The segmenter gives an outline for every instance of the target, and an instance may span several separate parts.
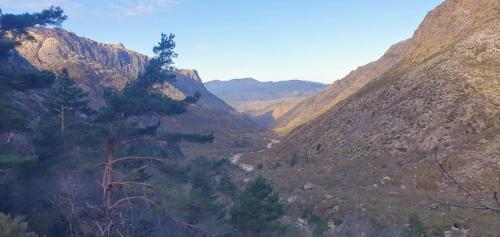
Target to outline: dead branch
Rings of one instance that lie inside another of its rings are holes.
[[[124,186],[131,185],[137,185],[144,186],[152,188],[154,187],[153,185],[141,182],[113,182],[111,183],[113,186],[118,185]]]
[[[148,164],[146,164],[142,166],[133,170],[131,170],[131,173],[137,172],[144,169],[148,167]]]
[[[111,165],[115,165],[114,164],[130,160],[146,160],[157,161],[161,163],[166,163],[165,160],[153,157],[124,157],[116,159],[111,162]]]
[[[494,192],[493,194],[494,198],[495,201],[498,206],[500,207],[500,203],[498,195],[498,192]]]
[[[442,162],[438,157],[436,152],[435,155],[435,159],[438,165],[440,171],[445,177],[449,181],[455,185],[461,190],[468,196],[472,197],[479,205],[460,204],[446,201],[441,201],[434,199],[434,200],[443,205],[459,207],[476,209],[489,210],[496,212],[500,212],[500,203],[497,196],[497,192],[493,192],[493,199],[495,200],[497,207],[493,206],[482,198],[477,195],[467,187],[459,181],[457,179],[452,173],[451,168],[447,168],[445,162]],[[479,187],[476,183],[475,185]]]
[[[121,199],[117,201],[109,207],[111,208],[109,209],[113,209],[119,206],[121,202],[130,201],[134,199],[140,199],[152,204],[156,206],[158,206],[157,204],[148,198],[143,196],[134,196],[132,197],[126,197]]]

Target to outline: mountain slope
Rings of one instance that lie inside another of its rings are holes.
[[[243,79],[235,79],[227,81],[212,81],[205,83],[206,88],[225,101],[238,111],[248,114],[253,120],[262,125],[268,127],[272,127],[274,122],[299,102],[325,88],[327,85],[321,83],[306,81],[295,80],[274,82],[261,82],[251,78],[245,78]]]
[[[462,194],[440,174],[436,166],[436,159],[447,161],[459,181],[470,187],[481,187],[477,193],[488,199],[491,192],[499,188],[497,175],[500,171],[500,58],[500,2],[496,0],[447,0],[428,15],[410,40],[405,43],[408,47],[395,64],[315,119],[295,129],[275,147],[266,153],[242,158],[242,162],[255,164],[262,163],[266,168],[260,173],[272,179],[282,192],[286,193],[301,205],[321,213],[325,217],[331,220],[342,219],[354,235],[383,236],[398,236],[405,223],[405,219],[413,212],[425,218],[427,224],[443,228],[455,222],[465,224],[478,236],[494,235],[499,232],[498,226],[491,228],[498,219],[494,214],[482,213],[480,217],[470,218],[475,213],[468,209],[451,211],[446,207],[435,206],[434,198],[462,203],[471,203],[471,199],[462,199]],[[314,190],[303,190],[304,183],[314,183]],[[294,166],[282,165],[293,162]]]
[[[148,60],[146,56],[127,49],[122,44],[103,44],[76,35],[59,28],[51,29],[34,28],[29,31],[34,37],[35,41],[25,41],[16,49],[20,56],[37,68],[42,70],[59,71],[63,68],[67,68],[71,77],[85,90],[90,93],[90,99],[92,107],[100,107],[104,105],[103,94],[106,88],[122,89],[128,81],[133,80],[143,69]],[[201,149],[219,151],[223,149],[240,149],[245,148],[234,144],[240,144],[243,139],[250,148],[259,144],[252,138],[262,129],[245,117],[235,111],[223,101],[212,94],[205,88],[196,70],[176,70],[176,82],[163,84],[158,88],[166,95],[175,99],[181,99],[188,95],[192,95],[198,90],[201,95],[201,100],[190,108],[186,114],[165,118],[166,126],[162,129],[175,132],[214,133],[217,139],[214,144],[199,146]]]
[[[335,82],[328,87],[317,94],[299,103],[279,118],[276,123],[275,128],[277,133],[284,134],[305,123],[314,119],[334,106],[341,101],[353,94],[362,87],[372,80],[380,76],[398,62],[403,54],[409,49],[411,43],[408,41],[403,41],[391,47],[379,60],[360,67],[353,71],[344,78]]]

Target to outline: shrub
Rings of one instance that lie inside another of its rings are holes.
[[[233,196],[237,193],[237,188],[232,181],[230,176],[227,174],[223,174],[218,183],[217,189],[218,191],[228,195]]]
[[[328,230],[329,229],[328,224],[326,221],[319,216],[315,214],[312,212],[308,212],[305,216],[305,218],[310,225],[314,226],[314,232],[313,232],[315,236],[322,236],[324,232]]]
[[[272,186],[264,178],[260,177],[248,184],[246,188],[239,194],[231,211],[231,222],[235,229],[244,234],[251,236],[260,236],[266,233],[271,233],[280,229],[280,224],[278,220],[284,215],[284,207],[279,201],[279,195],[273,192]]]
[[[414,214],[410,216],[408,220],[408,227],[405,231],[405,235],[403,236],[410,237],[427,237],[428,235],[427,230],[424,224],[420,219],[418,215]]]
[[[19,218],[13,218],[8,215],[1,213],[0,214],[0,236],[5,237],[34,237],[38,236],[34,233],[29,231],[28,229],[28,225]]]
[[[294,166],[298,164],[299,162],[299,158],[296,154],[291,158],[290,158],[289,162],[290,166]]]

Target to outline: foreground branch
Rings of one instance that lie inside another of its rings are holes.
[[[493,199],[496,203],[494,205],[489,203],[482,198],[477,195],[462,183],[457,180],[457,179],[446,166],[445,162],[443,162],[438,158],[435,152],[435,159],[438,165],[440,171],[445,177],[449,181],[455,185],[466,194],[474,199],[479,205],[473,205],[456,203],[452,202],[444,201],[432,199],[442,205],[452,206],[459,207],[475,209],[488,210],[496,212],[500,212],[500,203],[497,192],[493,192]]]

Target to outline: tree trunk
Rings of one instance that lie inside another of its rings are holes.
[[[112,217],[112,184],[113,180],[112,173],[112,166],[113,158],[115,150],[114,143],[113,139],[109,138],[107,143],[107,155],[106,159],[105,168],[102,185],[103,191],[103,196],[104,218],[104,236],[109,237],[111,236],[111,232],[113,224]]]
[[[8,145],[12,140],[14,135],[12,131],[11,132],[10,130],[9,135],[7,139],[6,142]]]
[[[64,106],[62,103],[61,108],[61,133],[64,133]]]

